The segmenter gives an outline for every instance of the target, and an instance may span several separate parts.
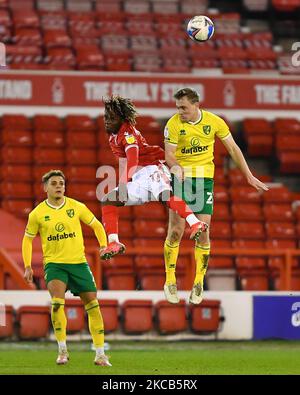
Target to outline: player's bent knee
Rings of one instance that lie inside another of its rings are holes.
[[[178,229],[179,230],[174,230],[171,232],[169,237],[167,238],[169,239],[171,243],[177,242],[181,242],[180,241],[182,237],[183,232],[182,231]]]

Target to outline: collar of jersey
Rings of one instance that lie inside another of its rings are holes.
[[[61,209],[66,203],[66,197],[64,197],[64,202],[59,206],[55,206],[51,205],[48,201],[48,199],[45,200],[45,203],[51,208],[57,210]]]
[[[203,116],[202,111],[203,110],[199,110],[200,114],[200,117],[195,122],[189,121],[188,123],[192,125],[195,125],[201,122]]]

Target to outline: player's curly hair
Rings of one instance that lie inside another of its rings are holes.
[[[123,120],[135,126],[137,114],[136,108],[130,99],[112,95],[110,98],[106,99],[103,100],[106,112],[107,111],[112,112],[116,114]]]

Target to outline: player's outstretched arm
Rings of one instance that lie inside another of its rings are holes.
[[[94,220],[89,225],[94,231],[96,237],[98,241],[100,248],[103,248],[107,246],[107,239],[105,231],[103,226],[95,217]]]
[[[28,236],[24,235],[22,243],[22,255],[25,269],[24,273],[24,277],[25,279],[28,283],[32,283],[33,281],[33,271],[31,267],[32,255],[32,244],[33,238]]]
[[[228,137],[222,140],[221,140],[224,145],[235,163],[242,172],[247,180],[248,184],[258,190],[265,191],[269,190],[269,187],[255,177],[253,175],[243,155],[243,154],[238,146],[235,142],[232,136],[228,136]]]

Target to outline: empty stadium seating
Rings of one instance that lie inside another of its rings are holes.
[[[158,332],[161,334],[173,334],[181,332],[186,330],[187,328],[186,305],[184,300],[180,300],[178,304],[171,304],[166,301],[160,301],[155,304],[155,308],[156,316],[155,316]]]
[[[118,330],[119,326],[119,311],[118,300],[116,299],[102,299],[104,300],[99,300],[99,304],[104,324],[105,332],[106,333],[114,332],[114,331]]]
[[[67,319],[67,333],[79,332],[84,330],[85,328],[85,313],[83,304],[81,300],[79,299],[66,299],[65,302],[65,312]]]
[[[206,333],[215,332],[219,329],[221,313],[220,310],[220,301],[216,300],[205,300],[199,305],[191,305],[189,309],[190,309],[190,326],[191,330],[197,333]]]
[[[44,338],[48,336],[50,327],[50,307],[46,306],[29,306],[25,305],[20,307],[17,311],[17,320],[19,325],[18,336],[20,339],[24,339],[28,340],[35,339]]]
[[[29,3],[24,1],[22,6],[16,8],[15,3],[7,3],[1,10],[1,22],[3,26],[0,36],[3,41],[8,42],[8,67],[14,69],[28,69],[85,70],[172,72],[190,72],[194,69],[203,68],[221,68],[224,73],[233,72],[247,73],[251,70],[277,70],[284,73],[283,61],[273,48],[274,37],[270,31],[244,32],[241,28],[241,16],[233,6],[231,12],[216,12],[212,15],[218,35],[209,44],[212,50],[205,58],[199,56],[200,51],[192,51],[193,44],[184,31],[187,20],[195,14],[208,14],[209,2],[202,0],[191,2],[186,0],[162,2],[157,0],[141,1],[113,1],[109,2],[93,1],[77,2],[69,0],[64,1],[54,0],[50,2],[37,0]],[[281,9],[289,11],[297,7],[296,0],[290,0],[291,4],[278,0],[269,4],[268,11],[274,15],[272,10]],[[244,19],[252,9],[250,3],[242,10]],[[177,57],[171,55],[179,51],[185,56]],[[276,24],[272,24],[271,28],[277,35]],[[254,142],[253,149],[259,149],[259,145]],[[288,72],[297,73],[296,67]],[[165,56],[165,47],[169,56]]]
[[[126,300],[122,305],[122,319],[123,331],[128,334],[140,334],[148,332],[153,329],[153,323],[152,318],[153,312],[152,300]]]

